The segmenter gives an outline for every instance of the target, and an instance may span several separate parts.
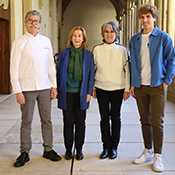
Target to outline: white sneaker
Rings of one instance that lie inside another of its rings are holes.
[[[161,156],[160,154],[156,154],[154,155],[154,159],[153,170],[159,172],[160,172],[164,171],[164,167]]]
[[[133,161],[134,164],[142,164],[146,162],[152,161],[154,156],[154,154],[147,151],[149,150],[145,149],[144,149],[143,153],[140,155],[142,156],[140,156]]]

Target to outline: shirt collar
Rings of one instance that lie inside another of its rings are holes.
[[[158,36],[159,32],[160,32],[157,26],[154,26],[154,29],[153,32],[149,35]],[[142,29],[140,33],[138,33],[137,39],[140,39],[141,35],[142,35],[143,29]]]
[[[26,35],[30,38],[32,38],[39,37],[39,33],[38,32],[36,36],[34,36],[28,32],[26,30]]]

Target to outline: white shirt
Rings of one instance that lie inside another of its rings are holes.
[[[109,91],[123,89],[128,92],[129,92],[130,84],[130,78],[129,65],[128,60],[127,51],[124,46],[118,45],[114,44],[116,43],[110,44],[109,44],[103,43],[105,44],[98,45],[94,48],[93,52],[94,56],[95,72],[95,79],[94,86],[101,89],[106,90],[111,90]]]
[[[54,61],[52,53],[52,48],[50,40],[46,37],[42,35],[38,34],[35,37],[27,32],[23,35],[15,40],[12,45],[10,63],[10,74],[13,91],[15,94],[24,91],[32,91],[48,89],[52,87],[56,88],[56,73]]]
[[[141,84],[144,85],[150,85],[151,77],[151,69],[150,62],[149,47],[149,35],[152,33],[147,33],[149,34],[142,34],[142,39],[141,52],[141,56],[140,54],[141,58],[140,60],[141,62]]]

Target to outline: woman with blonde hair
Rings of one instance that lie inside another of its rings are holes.
[[[84,157],[82,152],[82,148],[84,143],[85,133],[85,127],[86,111],[89,107],[89,103],[91,96],[93,92],[94,74],[94,64],[93,57],[92,53],[88,50],[86,45],[87,39],[86,33],[84,28],[80,26],[76,26],[70,31],[68,39],[68,43],[67,48],[60,53],[57,71],[58,100],[58,108],[62,109],[63,113],[64,129],[64,142],[66,150],[65,155],[65,159],[69,160],[72,159],[72,150],[74,139],[74,125],[75,127],[75,147],[77,152],[76,157],[77,160],[82,160]]]

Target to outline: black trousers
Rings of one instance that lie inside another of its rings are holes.
[[[86,114],[86,110],[80,110],[80,97],[79,93],[67,93],[67,97],[66,101],[67,109],[65,110],[63,110],[64,131],[64,142],[66,150],[71,151],[73,146],[73,141],[75,140],[75,146],[75,147],[78,152],[81,151],[84,143],[85,133],[85,124]],[[75,134],[74,133],[74,127],[75,129]],[[74,140],[74,135],[75,137],[75,139]]]
[[[122,89],[123,90],[108,91],[96,88],[97,97],[101,119],[100,123],[102,140],[104,149],[117,149],[120,139],[121,121],[120,117],[120,113],[123,96],[124,90]]]

